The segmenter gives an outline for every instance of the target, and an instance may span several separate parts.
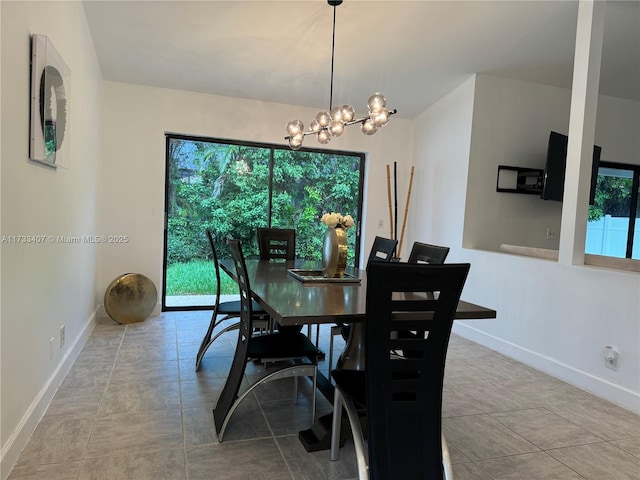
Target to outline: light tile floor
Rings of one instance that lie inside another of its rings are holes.
[[[348,441],[338,462],[329,462],[329,451],[307,453],[298,441],[297,432],[310,426],[310,387],[306,381],[298,405],[291,404],[291,379],[267,384],[247,398],[230,423],[223,443],[218,443],[213,424],[212,411],[229,368],[235,340],[233,332],[222,337],[210,348],[198,374],[194,370],[194,357],[209,321],[209,312],[168,312],[139,324],[119,325],[108,319],[101,319],[10,474],[9,480],[198,480],[202,479],[319,480],[353,479],[357,477],[352,442]],[[640,417],[634,414],[462,338],[453,336],[449,348],[444,391],[443,426],[451,451],[456,480],[626,480],[640,480]],[[320,346],[328,353],[329,327],[322,327]],[[330,412],[330,404],[319,395],[318,414]],[[251,364],[246,375],[260,375],[260,368]],[[326,371],[326,360],[319,365]]]

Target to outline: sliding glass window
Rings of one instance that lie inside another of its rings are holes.
[[[166,164],[165,233],[163,310],[211,308],[215,283],[210,248],[205,233],[207,228],[214,234],[216,250],[220,258],[230,257],[226,241],[230,237],[242,240],[245,257],[258,257],[257,227],[296,228],[296,257],[302,259],[320,261],[324,227],[319,221],[323,213],[334,211],[353,215],[357,227],[348,231],[349,265],[358,264],[364,169],[364,153],[303,149],[294,151],[284,146],[167,134],[166,139]],[[223,276],[222,294],[237,294],[237,286]]]
[[[640,259],[640,202],[639,198],[640,166],[605,162],[601,162],[599,167],[594,200],[594,205],[589,207],[589,216],[588,220],[585,253],[622,258]]]

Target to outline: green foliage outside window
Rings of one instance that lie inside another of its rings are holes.
[[[358,222],[361,157],[357,155],[349,156],[332,153],[297,151],[173,138],[169,140],[167,204],[168,208],[167,231],[167,272],[173,265],[212,258],[205,230],[210,229],[214,235],[216,249],[220,258],[231,257],[225,239],[232,237],[242,240],[246,258],[258,257],[256,230],[259,227],[296,228],[296,254],[299,259],[320,260],[325,227],[319,220],[323,213],[335,211],[351,215]],[[348,231],[349,255],[348,262],[353,266],[356,252],[356,229]],[[167,279],[167,295],[172,290]]]
[[[588,221],[597,221],[605,215],[610,215],[614,217],[628,217],[630,212],[630,204],[632,184],[632,178],[612,176],[599,175],[597,179],[597,183],[594,201],[594,205],[589,206],[588,217]]]

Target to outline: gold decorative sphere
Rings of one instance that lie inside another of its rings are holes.
[[[120,276],[113,280],[106,290],[104,297],[104,304],[107,314],[115,321],[122,324],[134,323],[144,321],[152,312],[157,302],[157,289],[151,280],[147,277],[141,274],[133,273],[128,273]]]

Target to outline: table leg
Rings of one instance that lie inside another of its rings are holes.
[[[299,439],[306,451],[311,452],[326,450],[330,449],[331,443],[332,421],[332,412],[321,417],[317,418],[311,428],[299,432]],[[335,388],[325,375],[317,373],[317,388],[328,400],[332,402]],[[341,430],[340,446],[343,446],[349,431],[348,425],[345,425]]]
[[[350,326],[349,336],[344,349],[336,363],[336,368],[350,370],[363,370],[365,363],[364,327],[364,323],[355,323]]]
[[[351,325],[350,333],[344,350],[337,361],[337,368],[359,370],[364,368],[364,345],[362,341],[364,338],[364,325],[360,323],[356,323]],[[311,452],[324,450],[328,450],[331,445],[332,415],[331,413],[317,419],[310,429],[299,432],[299,438],[306,451]],[[333,402],[334,387],[327,377],[319,373],[317,382],[318,388],[325,397],[331,402]],[[340,446],[343,446],[350,429],[347,424],[341,430]],[[343,414],[343,421],[346,419]]]

